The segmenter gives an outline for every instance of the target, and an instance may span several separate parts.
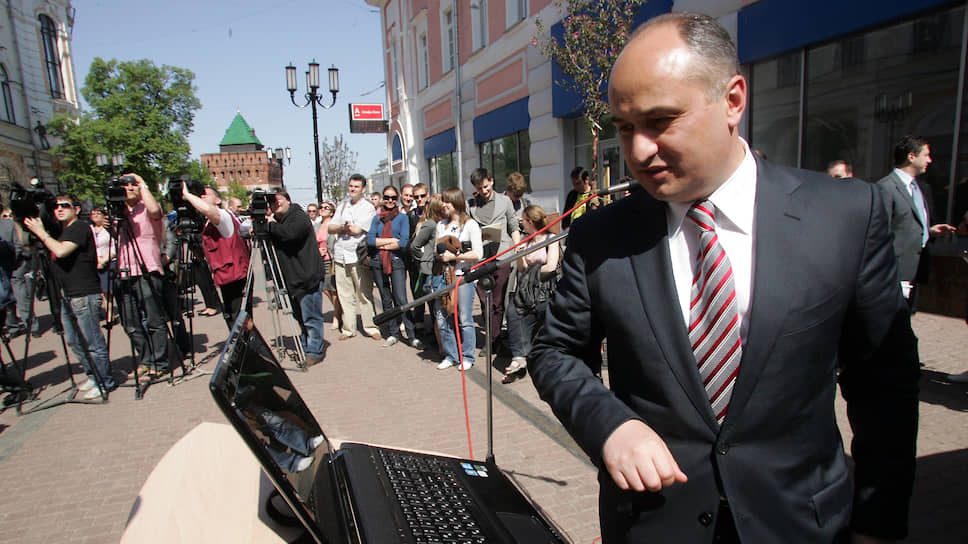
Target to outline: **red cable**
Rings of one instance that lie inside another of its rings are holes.
[[[469,458],[473,460],[473,453],[466,384],[466,375],[463,366],[463,353],[460,333],[459,312],[459,292],[462,276],[458,276],[455,280],[453,290],[454,294],[453,299],[454,331],[458,354],[458,363],[461,374],[462,392],[465,416],[465,422],[468,442]],[[529,241],[539,234],[543,233],[560,222],[578,208],[597,196],[597,193],[593,193],[541,229],[521,240],[504,251],[481,261],[472,266],[471,271],[504,255]],[[481,311],[488,311],[487,308]]]

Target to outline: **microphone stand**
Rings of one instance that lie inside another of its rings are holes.
[[[569,233],[563,232],[516,252],[507,252],[504,257],[489,261],[484,264],[465,273],[460,281],[461,284],[477,281],[486,290],[486,302],[489,308],[492,289],[494,285],[493,274],[502,267],[509,266],[512,262],[529,254],[566,238]],[[488,447],[485,461],[494,462],[493,444],[493,389],[491,351],[490,312],[485,312],[485,329],[486,341],[485,348],[487,386],[486,421]],[[379,325],[399,317],[405,312],[419,305],[431,302],[456,288],[458,281],[430,293],[407,304],[384,312],[374,317],[374,324]]]

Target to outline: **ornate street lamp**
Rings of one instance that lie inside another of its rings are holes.
[[[296,78],[296,67],[291,64],[285,67],[287,88],[290,94],[291,102],[298,108],[312,107],[315,167],[316,197],[317,202],[322,201],[322,184],[319,154],[317,105],[325,110],[334,106],[339,89],[338,70],[334,65],[328,69],[329,81],[329,90],[332,95],[332,102],[328,105],[323,103],[323,95],[318,93],[319,87],[319,65],[314,59],[309,65],[309,69],[306,73],[306,82],[308,91],[305,95],[306,103],[302,105],[298,104],[295,99],[295,94],[298,88]]]
[[[95,155],[96,165],[102,168],[108,167],[112,175],[115,175],[115,169],[123,166],[125,162],[125,155],[122,153],[115,153],[112,155],[105,153],[99,153]]]

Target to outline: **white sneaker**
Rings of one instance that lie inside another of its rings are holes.
[[[101,389],[97,386],[93,387],[84,394],[82,398],[85,400],[96,400],[101,399]]]
[[[310,445],[312,450],[314,450],[324,441],[324,437],[321,435],[317,435],[310,440]]]
[[[384,348],[392,346],[398,342],[398,339],[394,336],[388,336],[385,340],[382,345]]]
[[[295,472],[301,472],[307,468],[311,465],[313,461],[313,457],[301,457],[297,462],[295,466]]]
[[[465,361],[459,365],[460,370],[464,371],[468,370],[473,366],[473,362],[467,361]]]
[[[82,392],[86,392],[94,388],[97,384],[95,381],[88,377],[86,381],[78,387],[78,391]]]
[[[424,346],[423,342],[416,338],[413,338],[410,344],[414,349],[418,350],[422,350]]]
[[[456,365],[456,363],[448,358],[446,358],[437,365],[437,369],[441,370],[449,368]]]

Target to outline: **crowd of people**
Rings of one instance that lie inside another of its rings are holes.
[[[543,315],[543,305],[554,284],[560,252],[555,243],[496,271],[489,306],[486,290],[475,281],[459,282],[459,287],[427,304],[412,306],[411,302],[457,282],[480,261],[504,251],[544,225],[548,214],[539,206],[531,205],[524,196],[527,181],[518,171],[508,175],[505,194],[495,192],[493,176],[484,168],[475,170],[470,178],[476,192],[469,197],[456,187],[433,195],[425,183],[388,186],[367,196],[365,177],[355,173],[348,181],[347,198],[338,204],[331,202],[312,203],[306,206],[315,229],[323,276],[322,290],[334,308],[331,327],[339,332],[340,342],[362,334],[389,347],[401,342],[423,352],[428,345],[437,346],[438,369],[473,367],[478,351],[477,330],[473,316],[475,299],[490,314],[492,353],[511,356],[504,380],[508,382],[525,375],[527,350]],[[391,312],[392,317],[378,326],[373,322],[377,311],[374,294],[379,294],[381,312]],[[528,296],[516,297],[518,284],[530,289]],[[541,274],[530,271],[534,264],[540,264]],[[539,292],[537,304],[531,290]]]

